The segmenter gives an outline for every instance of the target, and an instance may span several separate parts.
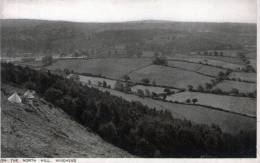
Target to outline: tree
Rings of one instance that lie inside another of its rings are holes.
[[[202,92],[204,91],[204,89],[200,84],[197,88],[197,91]]]
[[[63,93],[58,89],[52,88],[48,88],[50,89],[47,89],[45,93],[44,94],[44,95],[47,99],[48,100],[52,102],[56,102],[54,101],[62,97]]]
[[[148,98],[150,95],[150,91],[147,89],[145,89],[145,94]]]
[[[152,82],[153,87],[154,86],[156,86],[156,83],[154,79]]]
[[[53,57],[51,56],[45,56],[42,58],[42,62],[44,65],[48,65],[52,64],[53,60]]]
[[[232,88],[231,93],[231,94],[238,95],[239,94],[239,90],[235,88]]]
[[[150,80],[148,78],[144,78],[140,81],[142,81],[142,83],[147,84],[149,84]]]
[[[101,86],[106,87],[107,87],[107,85],[106,81],[103,81],[103,85]]]
[[[131,78],[127,75],[124,75],[123,77],[126,82],[128,82],[130,79]]]
[[[188,85],[188,89],[189,91],[193,91],[193,86],[192,85]]]
[[[194,105],[197,101],[198,103],[198,99],[194,98],[193,97],[192,101]]]
[[[123,83],[119,81],[118,80],[115,84],[115,89],[121,91],[123,91],[124,87]]]
[[[30,81],[26,82],[26,84],[25,82],[24,87],[28,89],[35,90],[36,88],[36,84]]]
[[[213,87],[212,86],[210,83],[206,83],[206,89],[209,90]]]
[[[190,99],[186,99],[186,103],[190,103],[192,101]]]
[[[140,89],[137,90],[137,95],[141,97],[144,97],[144,91]]]
[[[168,88],[164,88],[164,92],[167,94],[170,94],[171,92],[172,91]]]
[[[153,64],[158,65],[167,66],[168,64],[167,60],[165,59],[167,58],[157,57],[153,60]]]

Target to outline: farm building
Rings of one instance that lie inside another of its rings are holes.
[[[34,96],[35,92],[36,91],[30,90],[28,90],[24,93],[23,98],[23,102],[28,104],[32,104],[33,102],[34,97],[35,99],[35,94]]]
[[[17,93],[18,92],[14,92],[8,99],[8,101],[12,102],[13,103],[21,103],[22,101],[20,97]]]
[[[24,94],[23,97],[26,98],[31,99],[35,98],[34,93],[35,95],[35,91],[31,90],[27,90]]]

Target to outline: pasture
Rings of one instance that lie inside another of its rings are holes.
[[[239,115],[211,109],[199,106],[180,104],[173,103],[160,101],[151,99],[152,98],[142,98],[134,95],[128,94],[113,90],[104,88],[97,88],[102,91],[107,91],[111,93],[112,95],[117,96],[129,101],[134,101],[139,102],[152,108],[156,108],[158,110],[169,110],[174,118],[185,119],[198,124],[207,124],[209,125],[214,124],[219,125],[223,132],[225,132],[233,134],[240,132],[240,130],[246,130],[244,131],[252,130],[256,129],[256,119]]]
[[[232,72],[229,76],[229,78],[233,79],[231,78],[233,78],[237,80],[240,79],[244,81],[247,81],[256,82],[256,73],[251,73],[237,72]]]
[[[201,84],[203,85],[213,79],[212,77],[205,76],[194,72],[183,70],[176,68],[161,66],[156,65],[153,65],[149,66],[129,74],[130,78],[134,81],[136,82],[140,82],[145,78],[149,79],[151,81],[155,81],[158,85],[175,87],[176,88],[187,88],[188,85],[191,85],[195,87]]]
[[[256,91],[256,84],[254,83],[250,83],[242,82],[232,81],[224,80],[224,81],[216,85],[214,88],[219,88],[224,91],[232,91],[230,90],[235,89],[239,90],[240,93],[250,93]]]
[[[245,67],[243,64],[234,63],[228,62],[221,60],[214,59],[212,58],[203,57],[196,55],[198,56],[189,55],[191,56],[187,55],[176,54],[175,56],[171,57],[167,57],[167,59],[172,60],[180,60],[190,62],[206,64],[213,66],[225,68],[226,69],[239,70]]]
[[[139,59],[141,58],[100,58],[98,59],[91,59],[85,60],[81,59],[61,60],[58,61],[47,67],[47,69],[53,70],[58,69],[69,69],[79,73],[87,73],[104,76],[117,79],[121,78],[123,75],[127,74],[132,71],[143,67],[152,63],[152,59],[145,58]]]
[[[183,93],[172,94],[174,95],[167,96],[166,100],[173,101],[184,102],[185,104],[187,99],[193,100],[194,98],[198,100],[197,104],[205,105],[206,106],[210,106],[230,111],[240,113],[256,116],[256,99],[254,98],[238,97],[222,95],[210,94],[206,93],[190,92],[181,92]]]
[[[249,52],[244,55],[247,57],[247,58],[256,60],[256,56],[257,56],[255,51],[251,51],[253,52]]]
[[[256,65],[257,61],[256,59],[249,59],[251,67],[252,66],[256,71],[257,67],[257,63]]]
[[[220,72],[225,72],[226,70],[219,68],[210,66],[197,63],[184,62],[178,61],[168,61],[168,65],[171,66],[180,68],[196,72],[207,75],[213,76],[217,76],[219,73]]]

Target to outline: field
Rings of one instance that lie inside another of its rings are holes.
[[[205,60],[214,60],[221,61],[229,63],[237,64],[241,64],[243,63],[241,59],[237,57],[232,57],[216,56],[210,56],[196,55],[195,57],[201,58]]]
[[[247,81],[256,82],[256,73],[250,73],[236,72],[232,72],[229,76],[229,78],[242,79],[240,80]]]
[[[247,53],[244,55],[248,58],[256,60],[256,56],[257,56],[255,51]]]
[[[159,85],[170,86],[178,88],[187,88],[188,85],[199,86],[197,85],[203,84],[207,82],[210,82],[213,78],[206,76],[198,74],[194,72],[182,70],[175,68],[167,67],[163,66],[151,65],[151,66],[141,69],[130,74],[129,75],[132,80],[137,82],[141,82],[142,79],[146,78],[150,80],[150,81],[154,81]]]
[[[196,72],[207,75],[213,76],[217,76],[219,73],[220,72],[225,72],[226,70],[215,67],[204,65],[196,63],[183,62],[179,61],[168,61],[168,65],[171,66],[180,68]]]
[[[172,57],[168,57],[168,59],[176,59],[190,62],[199,63],[207,64],[213,66],[220,67],[228,69],[236,70],[241,69],[245,67],[243,64],[231,63],[224,61],[214,59],[206,58],[198,56],[196,56],[198,57],[185,55],[177,54],[176,55]]]
[[[152,59],[147,59],[127,58],[104,58],[100,59],[96,59],[80,60],[76,59],[68,60],[60,60],[53,64],[53,65],[46,67],[51,70],[60,69],[69,69],[79,73],[89,73],[97,75],[102,75],[107,77],[119,79],[120,78],[124,75],[136,69],[141,68],[152,63]]]
[[[250,63],[251,66],[255,69],[257,69],[256,59],[249,59]]]
[[[202,93],[192,92],[184,92],[175,94],[172,95],[167,97],[166,100],[173,101],[184,102],[188,99],[190,99],[190,100],[194,98],[198,99],[197,105],[198,104],[219,108],[230,111],[246,114],[256,116],[256,99],[252,98],[237,97],[231,96],[219,95]]]
[[[112,88],[116,87],[115,86],[116,81],[114,80],[107,79],[98,77],[85,76],[79,75],[79,80],[84,83],[98,86],[99,83],[102,83],[102,85],[104,81]]]
[[[230,81],[224,80],[226,81],[222,82],[215,86],[215,88],[219,88],[224,91],[231,91],[234,87],[234,89],[238,89],[240,91],[238,92],[244,93],[248,93],[256,91],[256,84],[254,83],[239,82],[235,81]]]
[[[137,85],[135,86],[134,86],[130,89],[134,92],[138,92],[136,91],[139,90],[139,89],[144,91],[149,90],[151,94],[153,92],[158,94],[165,93],[164,90],[164,88],[162,87],[148,86],[141,85]],[[170,89],[171,91],[172,93],[172,91],[177,92],[179,92],[179,90],[175,89]]]
[[[188,105],[172,103],[168,102],[164,102],[147,98],[141,98],[137,96],[129,94],[127,94],[117,91],[109,89],[101,88],[97,88],[103,91],[107,91],[111,93],[113,95],[121,97],[126,100],[131,101],[137,101],[152,108],[156,108],[158,110],[165,110],[165,109],[169,110],[174,118],[186,119],[199,124],[214,124],[212,123],[219,125],[223,132],[232,133],[234,134],[240,132],[240,130],[254,130],[256,127],[256,119],[226,112],[214,110],[199,106]]]

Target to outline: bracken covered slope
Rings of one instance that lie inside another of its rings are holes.
[[[53,106],[49,103],[38,97],[37,96],[33,105],[25,104],[20,104],[10,103],[7,99],[10,94],[16,90],[19,94],[24,93],[26,91],[5,85],[2,85],[1,92],[1,102],[2,116],[1,122],[2,142],[1,146],[2,150],[1,156],[4,157],[133,157],[132,155],[106,142],[88,129],[82,126],[73,120],[60,109]]]

